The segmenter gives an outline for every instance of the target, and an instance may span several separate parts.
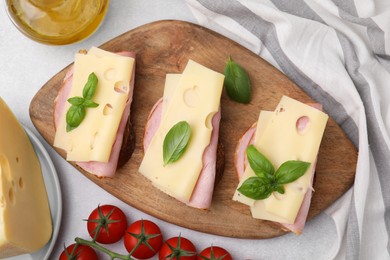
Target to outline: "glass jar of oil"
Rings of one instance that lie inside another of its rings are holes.
[[[9,16],[18,29],[27,36],[36,41],[47,44],[56,45],[61,45],[73,43],[84,39],[96,31],[104,18],[108,8],[109,0],[6,0]]]

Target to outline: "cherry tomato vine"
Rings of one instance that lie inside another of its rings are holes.
[[[169,238],[163,244],[163,236],[160,229],[154,222],[142,219],[134,222],[127,227],[127,217],[120,208],[112,205],[99,206],[93,210],[86,221],[88,232],[92,239],[86,239],[79,237],[75,237],[75,243],[67,247],[65,246],[59,258],[61,260],[93,260],[98,259],[95,249],[109,256],[110,260],[119,259],[125,260],[142,259],[148,259],[158,254],[160,260],[167,259],[196,260],[196,259],[219,260],[232,260],[230,254],[223,248],[212,246],[203,250],[200,254],[197,254],[196,248],[191,241],[184,237],[179,236]],[[117,242],[123,238],[123,242],[128,254],[121,254],[113,251],[101,244],[111,244]]]

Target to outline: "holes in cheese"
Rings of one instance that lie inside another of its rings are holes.
[[[92,136],[90,144],[90,149],[93,150],[95,146],[94,147],[97,138],[98,132],[95,132]]]
[[[103,115],[107,116],[108,115],[112,114],[113,110],[113,106],[110,104],[106,104],[103,109]]]
[[[0,175],[4,175],[7,179],[11,179],[12,178],[11,176],[9,163],[6,157],[5,156],[0,154]]]
[[[296,128],[298,133],[302,135],[303,135],[309,131],[311,122],[309,117],[307,116],[302,116],[297,120],[296,124]]]
[[[109,81],[111,81],[115,79],[116,71],[115,69],[111,68],[107,69],[104,73],[104,78]]]
[[[188,89],[185,91],[183,96],[184,102],[188,107],[190,107],[194,108],[198,106],[200,97],[199,96],[198,92],[197,94],[198,88],[198,86],[194,85],[193,87]]]
[[[121,94],[128,94],[129,88],[128,83],[126,83],[123,81],[119,81],[114,84],[114,91]]]
[[[297,185],[293,185],[292,188],[302,192],[304,191],[304,187],[302,185],[296,184]]]
[[[275,199],[280,200],[284,199],[283,198],[282,194],[281,194],[278,192],[273,192],[272,195],[273,197],[274,195]]]
[[[23,189],[24,187],[24,182],[22,177],[19,177],[19,181],[18,182],[19,188]]]
[[[216,113],[209,113],[207,117],[206,116],[205,124],[206,128],[210,129],[211,131],[213,128],[212,121],[215,114]]]
[[[14,191],[13,187],[10,187],[9,190],[8,195],[8,199],[11,204],[14,205]]]

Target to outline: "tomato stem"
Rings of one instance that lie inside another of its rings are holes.
[[[101,228],[102,228],[103,225],[100,221],[96,229],[95,234],[93,238],[93,242],[95,242],[99,234]]]
[[[143,218],[141,221],[141,230],[140,234],[136,234],[128,232],[129,235],[137,239],[137,242],[133,249],[129,252],[130,255],[134,255],[133,254],[139,247],[142,243],[144,245],[154,252],[155,252],[154,248],[149,244],[149,240],[158,236],[161,236],[161,234],[153,234],[147,235],[145,231],[144,222]]]
[[[110,218],[113,213],[115,209],[114,207],[107,215],[106,214],[105,216],[100,207],[100,205],[99,204],[97,208],[99,217],[100,218],[91,220],[92,219],[87,219],[84,221],[93,222],[94,222],[98,224],[92,232],[92,234],[94,233],[93,241],[95,242],[97,239],[100,233],[100,231],[103,227],[105,229],[108,234],[109,231],[108,226],[109,224],[119,222],[119,220],[111,220]]]
[[[72,260],[77,259],[77,255],[76,252],[79,245],[80,244],[76,243],[71,252],[72,253],[69,253],[65,245],[64,244],[64,249],[67,259]]]
[[[137,248],[138,250],[138,247],[144,242],[140,239],[139,239],[134,247],[129,254],[131,256],[134,252]]]
[[[72,258],[75,254],[79,245],[78,246],[77,242],[73,249],[71,253]]]
[[[89,246],[102,252],[110,256],[110,259],[118,259],[129,260],[133,260],[133,258],[131,256],[131,254],[127,255],[123,255],[112,251],[93,241],[86,240],[78,237],[76,237],[75,240],[77,244],[80,244]]]

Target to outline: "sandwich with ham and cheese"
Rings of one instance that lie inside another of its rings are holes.
[[[167,74],[163,96],[153,107],[146,124],[143,142],[144,150],[144,156],[138,172],[149,179],[155,187],[189,206],[202,209],[210,208],[216,178],[223,173],[224,157],[222,146],[218,139],[221,115],[220,106],[220,100],[223,86],[224,76],[191,60],[190,59],[182,74]]]
[[[304,228],[310,205],[313,190],[313,181],[318,152],[328,118],[326,114],[321,111],[322,107],[320,104],[304,104],[287,96],[283,96],[274,112],[261,111],[257,122],[250,127],[239,140],[235,154],[235,166],[239,181],[233,200],[237,201],[250,206],[251,213],[254,218],[271,221],[279,226],[284,230],[300,234]],[[261,164],[266,160],[258,160],[252,155],[262,156],[270,163],[272,170],[268,173],[267,167]],[[302,171],[298,176],[292,177],[299,169]],[[254,195],[250,192],[255,190],[260,193]],[[264,181],[266,175],[270,181]],[[246,181],[247,188],[243,187]],[[253,196],[259,197],[254,200]],[[249,194],[244,195],[245,191]]]
[[[113,177],[118,166],[124,164],[130,157],[134,147],[132,130],[130,120],[130,111],[133,93],[135,69],[135,53],[129,52],[112,53],[92,46],[88,52],[84,51],[76,54],[74,64],[67,72],[55,102],[54,121],[56,132],[54,142],[55,147],[65,150],[67,160],[74,162],[85,171],[100,177]]]

